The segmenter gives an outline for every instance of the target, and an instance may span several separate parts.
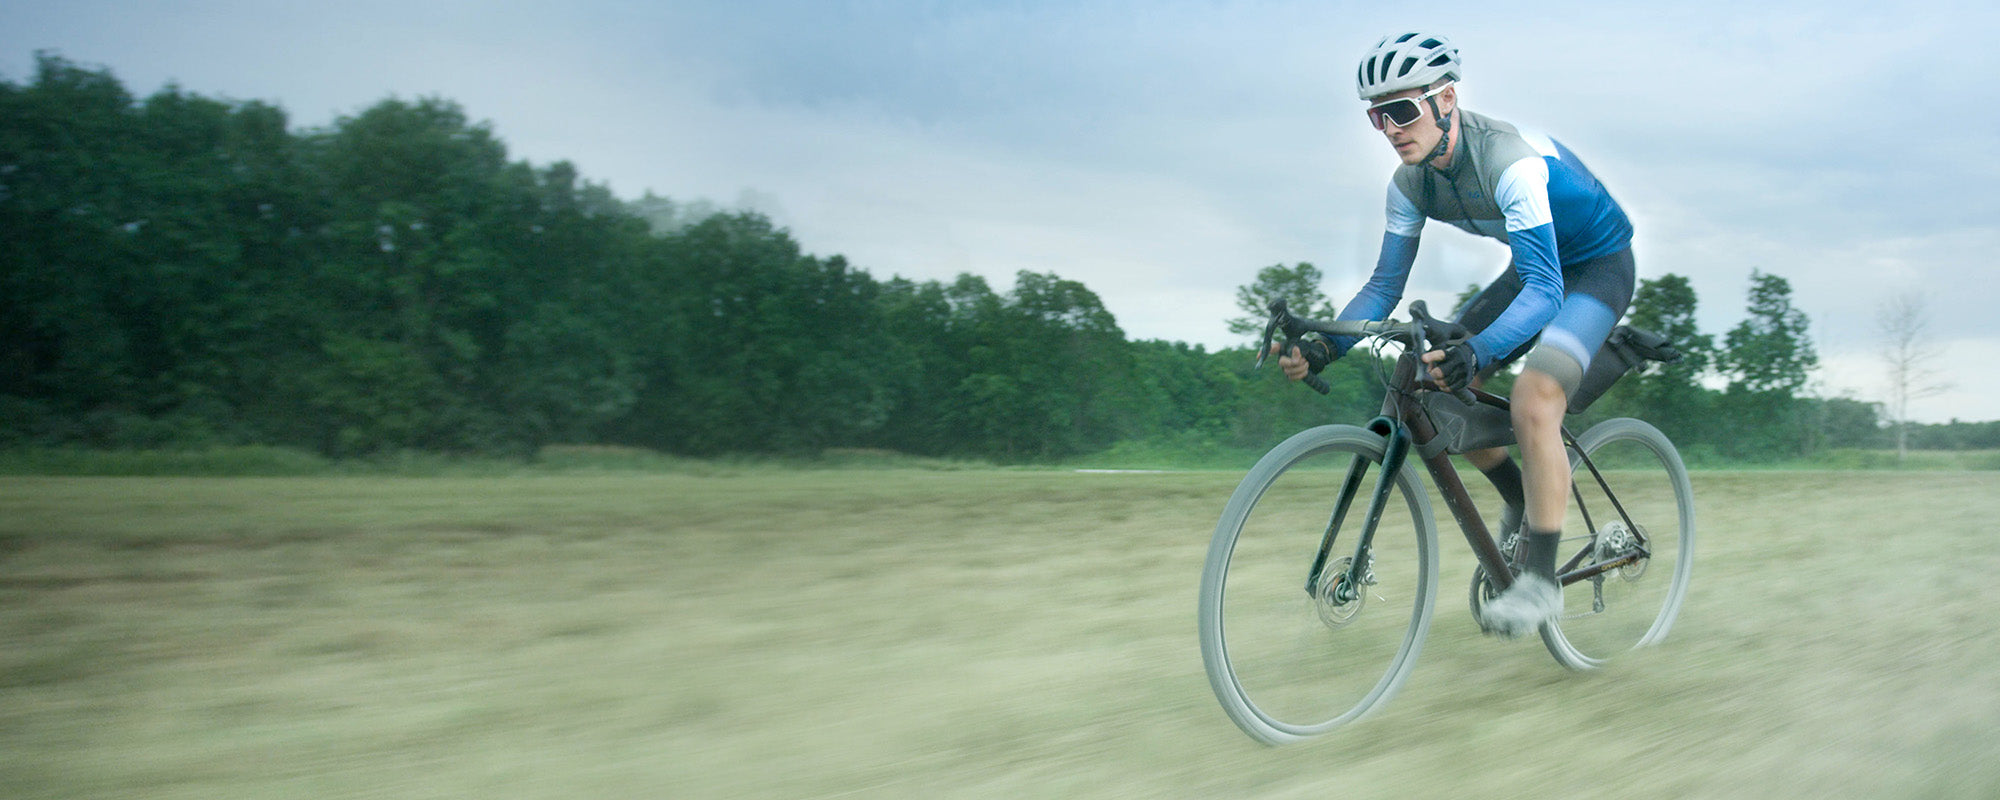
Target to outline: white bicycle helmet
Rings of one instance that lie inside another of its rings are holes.
[[[1442,78],[1460,79],[1462,67],[1458,49],[1444,36],[1414,31],[1385,37],[1362,58],[1357,73],[1357,92],[1363,100],[1413,88],[1426,87]]]

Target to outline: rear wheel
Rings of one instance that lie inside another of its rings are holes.
[[[1268,744],[1282,744],[1318,735],[1360,718],[1394,695],[1413,667],[1432,616],[1436,591],[1437,556],[1434,524],[1424,487],[1409,461],[1398,471],[1369,549],[1356,569],[1356,544],[1380,475],[1384,437],[1353,426],[1323,426],[1296,434],[1263,457],[1237,487],[1217,525],[1202,576],[1198,620],[1203,657],[1212,689],[1229,717],[1251,737]],[[1334,540],[1317,575],[1312,568],[1331,527]],[[1344,515],[1336,514],[1344,489],[1353,493]]]
[[[1571,451],[1573,495],[1558,558],[1558,569],[1566,575],[1595,572],[1592,576],[1569,582],[1563,590],[1563,613],[1556,623],[1543,626],[1542,636],[1553,657],[1572,669],[1594,669],[1626,651],[1658,642],[1668,634],[1678,614],[1687,589],[1695,539],[1693,494],[1687,470],[1670,441],[1654,427],[1640,420],[1620,418],[1599,423],[1578,436]]]

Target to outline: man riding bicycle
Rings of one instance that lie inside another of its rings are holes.
[[[1518,530],[1525,513],[1526,549],[1521,578],[1483,609],[1486,629],[1511,637],[1529,632],[1561,611],[1561,592],[1555,581],[1555,557],[1568,502],[1570,467],[1560,433],[1567,404],[1596,352],[1631,301],[1635,278],[1631,224],[1620,206],[1573,153],[1545,135],[1459,109],[1455,90],[1463,71],[1458,51],[1445,37],[1415,31],[1384,38],[1361,59],[1356,87],[1373,125],[1382,132],[1402,160],[1388,187],[1386,231],[1374,273],[1339,315],[1339,319],[1385,319],[1402,298],[1426,219],[1436,219],[1509,245],[1510,267],[1455,315],[1464,332],[1423,355],[1434,381],[1451,391],[1475,384],[1525,355],[1509,400],[1524,469],[1502,447],[1470,452],[1465,456],[1488,477],[1508,505],[1502,523],[1503,537]],[[1305,341],[1278,360],[1293,381],[1319,371],[1353,345],[1351,340]]]

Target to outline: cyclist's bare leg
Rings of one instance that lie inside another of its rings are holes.
[[[1534,530],[1559,531],[1565,519],[1570,477],[1568,458],[1561,439],[1561,425],[1566,409],[1566,394],[1556,378],[1542,371],[1530,368],[1523,370],[1515,384],[1510,401],[1517,440],[1522,453],[1528,524]]]
[[[1561,612],[1561,595],[1553,579],[1554,561],[1569,490],[1568,459],[1561,440],[1561,424],[1566,408],[1566,392],[1557,378],[1540,369],[1524,368],[1513,389],[1510,403],[1517,441],[1522,453],[1524,486],[1526,498],[1525,552],[1518,581],[1483,608],[1482,626],[1508,637],[1523,635]]]

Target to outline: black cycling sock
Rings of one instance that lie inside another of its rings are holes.
[[[1482,472],[1497,490],[1506,504],[1515,508],[1525,508],[1523,475],[1516,461],[1510,455],[1497,465]]]
[[[1525,573],[1532,573],[1553,581],[1555,577],[1555,562],[1559,545],[1560,531],[1546,531],[1536,530],[1530,525],[1526,539],[1527,546],[1525,562],[1522,566]]]

